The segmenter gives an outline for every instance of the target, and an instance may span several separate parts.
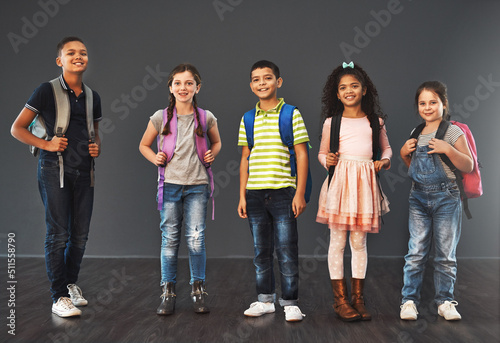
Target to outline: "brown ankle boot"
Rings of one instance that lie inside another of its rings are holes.
[[[333,307],[335,311],[340,318],[345,321],[350,321],[359,320],[361,317],[359,313],[351,306],[348,300],[346,282],[345,278],[338,280],[331,280],[334,296],[334,303]]]
[[[371,314],[366,310],[365,305],[363,294],[364,283],[364,279],[359,279],[351,278],[351,304],[354,309],[361,315],[361,320],[366,321],[371,320]]]

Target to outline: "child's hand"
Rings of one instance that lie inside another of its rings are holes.
[[[212,164],[215,158],[214,157],[211,150],[209,150],[205,153],[204,158],[204,162],[207,163]]]
[[[401,149],[401,155],[404,156],[410,156],[416,149],[417,139],[413,138],[412,138],[408,140],[407,140]]]
[[[303,213],[306,207],[306,204],[305,199],[303,196],[299,196],[295,195],[292,202],[292,208],[294,215],[295,219],[296,218],[302,213]]]
[[[100,155],[100,146],[96,143],[90,143],[89,146],[89,153],[91,157],[96,158]]]
[[[384,159],[380,160],[374,161],[374,168],[377,174],[382,168],[388,169],[387,168],[390,164],[390,160],[386,159]]]
[[[238,206],[238,215],[242,218],[247,218],[246,205],[246,199],[242,198],[244,199],[240,199]]]
[[[326,156],[326,165],[328,169],[331,166],[336,166],[338,162],[338,158],[339,154],[338,152],[334,153],[328,153]]]
[[[155,165],[159,167],[164,167],[166,164],[167,160],[167,156],[166,154],[162,152],[158,152],[156,155]]]
[[[434,138],[429,141],[429,149],[433,149],[427,153],[430,154],[437,153],[442,154],[446,154],[448,153],[451,146],[451,145],[443,140],[442,140]]]
[[[43,149],[52,152],[61,152],[65,150],[67,148],[68,144],[68,139],[64,136],[60,137],[54,136],[48,143],[47,149]]]

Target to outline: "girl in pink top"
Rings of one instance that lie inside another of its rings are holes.
[[[322,104],[322,116],[324,120],[321,143],[318,159],[327,170],[331,167],[335,168],[330,182],[328,177],[322,187],[319,199],[317,222],[327,224],[331,231],[328,255],[329,272],[334,294],[334,309],[338,316],[344,321],[363,320],[370,320],[371,316],[364,306],[363,290],[367,264],[367,255],[366,240],[368,232],[378,233],[381,223],[381,216],[389,211],[388,202],[379,185],[377,174],[382,168],[389,169],[392,153],[384,123],[385,116],[380,108],[377,90],[364,70],[352,62],[336,67],[328,78],[323,91]],[[347,238],[347,231],[351,231],[349,239],[352,256],[351,302],[349,303],[343,265],[344,251]],[[339,140],[339,151],[330,151],[330,130],[333,116],[341,116],[339,137],[331,137]]]

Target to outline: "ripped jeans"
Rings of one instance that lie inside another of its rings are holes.
[[[205,241],[205,223],[209,193],[208,184],[196,185],[181,185],[165,183],[163,191],[163,205],[160,214],[161,219],[160,228],[162,232],[161,257],[161,286],[168,282],[176,282],[178,254],[180,242],[180,236],[183,219],[185,219],[185,234],[187,245],[189,251],[190,279],[191,284],[195,281],[205,281],[206,260]]]

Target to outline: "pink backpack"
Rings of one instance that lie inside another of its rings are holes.
[[[462,173],[456,168],[445,154],[440,154],[441,158],[455,174],[457,183],[459,187],[463,204],[463,209],[468,219],[472,218],[468,205],[468,198],[477,198],[483,194],[480,171],[480,165],[477,158],[477,151],[475,141],[469,127],[465,124],[455,121],[441,121],[441,122],[435,136],[438,139],[443,139],[450,124],[456,125],[464,132],[467,143],[473,159],[474,167],[470,173]],[[425,126],[424,122],[414,129],[410,137],[411,138],[417,138]]]
[[[195,115],[195,130],[200,124],[204,133],[203,138],[195,134],[194,135],[197,153],[199,160],[206,169],[208,176],[211,189],[210,196],[212,199],[212,220],[214,220],[214,200],[213,196],[214,188],[214,179],[210,164],[204,162],[204,156],[208,149],[207,137],[207,118],[206,111],[198,107],[197,109],[200,117],[199,123]],[[173,116],[170,122],[170,135],[165,136],[160,133],[157,138],[158,147],[158,151],[163,151],[167,156],[167,164],[169,163],[173,156],[175,150],[177,138],[177,113],[175,107],[173,111]],[[163,191],[165,176],[165,166],[159,166],[159,177],[157,198],[158,200],[158,210],[161,210],[163,205]],[[163,111],[162,128],[167,122],[167,107]]]
[[[468,173],[462,173],[462,181],[464,189],[465,195],[469,198],[475,198],[480,197],[483,193],[480,170],[479,171],[480,165],[477,158],[477,151],[475,141],[473,136],[468,126],[465,124],[455,121],[451,121],[452,124],[457,126],[464,132],[468,145],[470,151],[473,159],[474,165],[472,172]]]

